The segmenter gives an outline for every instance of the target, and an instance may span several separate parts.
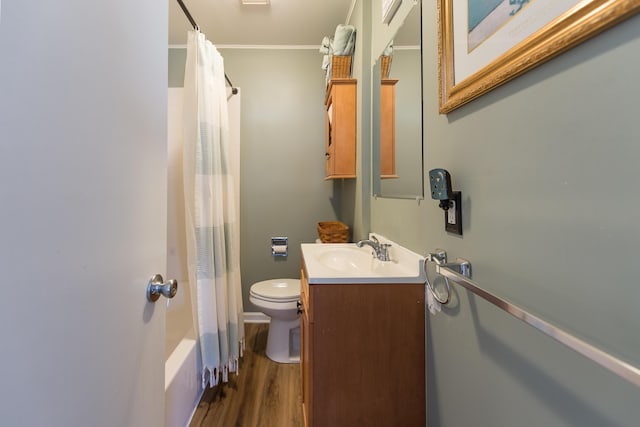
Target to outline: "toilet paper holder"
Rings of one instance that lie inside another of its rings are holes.
[[[274,257],[288,257],[288,237],[271,237],[271,252]]]

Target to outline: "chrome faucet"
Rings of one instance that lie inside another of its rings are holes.
[[[381,261],[390,261],[388,249],[392,244],[381,244],[375,236],[371,236],[371,240],[361,240],[356,243],[356,246],[360,248],[366,245],[370,246],[374,250],[376,258]]]

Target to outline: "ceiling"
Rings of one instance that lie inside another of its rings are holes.
[[[246,45],[319,46],[324,36],[330,36],[334,34],[336,26],[347,21],[352,9],[352,4],[357,0],[271,0],[269,6],[255,5],[243,5],[240,0],[182,0],[202,32],[216,45]],[[186,45],[187,31],[193,28],[176,0],[169,0],[169,45]]]

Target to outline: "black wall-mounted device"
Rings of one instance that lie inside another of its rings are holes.
[[[448,171],[437,168],[429,171],[430,189],[432,199],[440,201],[439,205],[445,212],[445,230],[452,233],[462,235],[461,206],[461,191],[452,191],[451,177]]]

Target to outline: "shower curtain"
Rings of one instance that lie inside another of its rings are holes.
[[[239,262],[239,239],[238,232],[239,214],[236,210],[234,183],[240,177],[231,175],[229,126],[223,57],[200,31],[189,31],[188,38],[184,85],[183,130],[183,163],[188,272],[190,283],[194,284],[192,295],[196,327],[202,358],[202,382],[211,386],[228,381],[228,372],[236,372],[244,343],[244,332],[242,299]]]

